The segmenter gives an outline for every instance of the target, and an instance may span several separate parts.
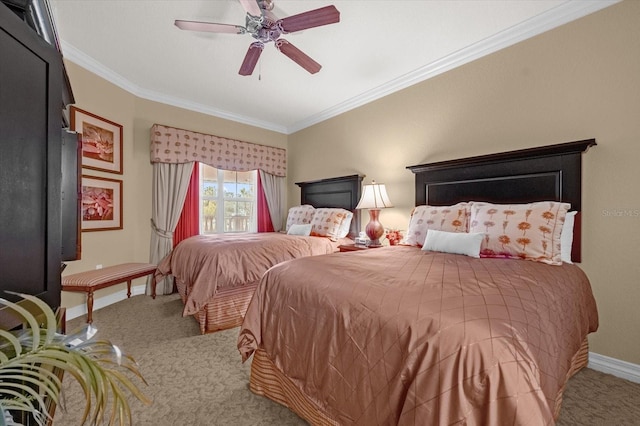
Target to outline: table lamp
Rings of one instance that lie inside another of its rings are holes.
[[[381,246],[380,238],[384,233],[384,228],[378,220],[380,209],[384,208],[393,207],[387,195],[385,184],[379,184],[374,181],[369,185],[363,185],[363,192],[356,209],[369,209],[370,221],[366,226],[365,231],[370,240],[369,246],[374,247]]]

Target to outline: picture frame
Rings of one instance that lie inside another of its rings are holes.
[[[123,229],[123,208],[122,204],[123,190],[123,181],[121,180],[94,176],[82,175],[81,224],[81,232],[113,230]]]
[[[70,113],[71,129],[76,132],[82,134],[82,155],[81,162],[82,168],[97,170],[119,174],[123,174],[123,126],[87,111],[71,106]]]

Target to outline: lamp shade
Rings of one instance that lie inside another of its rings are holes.
[[[376,183],[374,181],[369,185],[363,185],[362,195],[356,208],[357,209],[379,209],[393,207],[388,197],[385,185]]]

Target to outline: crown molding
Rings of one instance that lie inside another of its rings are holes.
[[[288,134],[298,131],[398,91],[426,80],[480,58],[580,18],[617,3],[622,0],[604,0],[586,1],[570,0],[548,11],[442,58],[416,70],[326,110],[293,124],[288,130]]]
[[[137,97],[197,112],[277,132],[286,134],[287,130],[285,126],[281,126],[273,123],[258,120],[248,117],[234,114],[208,106],[158,92],[146,89],[135,84],[65,41],[61,41],[61,46],[64,58],[82,67],[106,80]]]
[[[361,106],[490,54],[547,31],[605,8],[622,0],[596,0],[590,1],[570,0],[550,10],[490,37],[480,41],[420,68],[325,110],[299,121],[288,127],[274,123],[254,119],[250,117],[234,114],[208,106],[143,88],[133,83],[64,41],[60,43],[65,58],[90,71],[123,89],[141,98],[166,104],[285,134],[291,134]]]

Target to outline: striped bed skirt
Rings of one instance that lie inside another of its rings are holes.
[[[221,290],[210,300],[206,304],[202,309],[193,315],[199,325],[201,333],[204,334],[236,327],[241,325],[245,314],[252,297],[258,284],[258,280],[256,282],[245,286]],[[176,287],[181,297],[184,304],[187,298],[187,289],[185,284],[176,279]]]

